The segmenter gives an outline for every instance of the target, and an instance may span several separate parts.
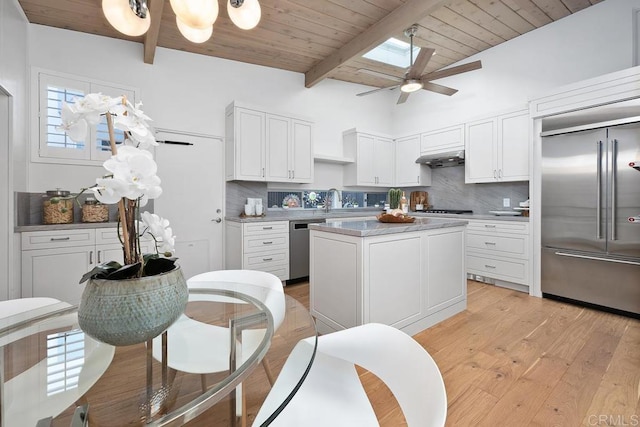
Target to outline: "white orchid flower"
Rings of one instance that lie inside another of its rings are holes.
[[[61,110],[61,118],[62,124],[56,129],[63,131],[75,142],[81,142],[85,140],[87,135],[88,126],[82,115],[74,111],[70,104],[64,103],[63,102]]]
[[[122,97],[111,98],[100,93],[95,93],[93,94],[89,94],[82,98],[76,99],[73,108],[75,112],[82,115],[89,125],[97,125],[101,119],[101,115],[108,113],[110,109],[122,103]]]
[[[162,253],[175,253],[175,236],[172,235],[172,230],[169,226],[169,221],[155,214],[148,212],[142,212],[141,217],[143,222],[147,228],[147,230],[153,237],[156,242],[157,250]]]
[[[146,203],[148,199],[153,199],[159,197],[162,191],[160,178],[156,174],[157,170],[157,166],[150,152],[134,147],[126,145],[120,147],[117,154],[104,162],[104,167],[113,174],[114,179],[118,179],[127,183],[128,190],[124,197],[134,200],[140,198],[142,207]]]
[[[111,178],[98,178],[96,181],[96,186],[89,188],[95,195],[96,199],[102,203],[107,204],[114,204],[119,202],[129,191],[127,183],[119,179]]]

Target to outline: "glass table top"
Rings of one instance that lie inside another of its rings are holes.
[[[149,342],[131,346],[115,347],[100,342],[83,333],[77,322],[77,308],[64,303],[53,304],[0,320],[0,427],[46,425],[70,427],[76,408],[88,405],[88,422],[90,426],[113,426],[234,425],[243,414],[250,424],[270,389],[270,379],[276,378],[288,355],[300,339],[317,335],[314,322],[306,308],[294,299],[275,291],[244,283],[200,282],[197,289],[190,289],[189,302],[183,315],[168,329],[164,343],[162,335]],[[298,388],[292,386],[291,393],[281,400],[283,407]],[[307,368],[299,372],[300,383],[305,379]],[[314,358],[309,354],[309,365]]]

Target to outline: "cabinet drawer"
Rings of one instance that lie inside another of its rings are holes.
[[[276,265],[288,264],[288,250],[277,251],[263,252],[244,255],[244,259],[243,268],[248,269],[256,269],[261,270],[267,266]]]
[[[268,251],[286,249],[288,246],[288,235],[280,233],[281,234],[259,235],[252,235],[244,238],[244,253],[262,252],[268,250]]]
[[[528,261],[496,259],[480,256],[473,254],[467,254],[467,271],[473,273],[506,280],[518,283],[527,284],[526,279],[527,273]]]
[[[118,232],[116,228],[104,228],[95,230],[96,236],[96,244],[120,244],[120,240],[118,236]]]
[[[289,270],[288,265],[266,265],[260,268],[254,268],[254,269],[272,274],[279,278],[282,281],[289,280]]]
[[[529,224],[524,222],[504,221],[475,221],[473,220],[468,223],[467,229],[469,232],[474,231],[480,231],[488,233],[505,233],[528,234],[528,228]]]
[[[467,232],[467,250],[479,250],[503,254],[509,256],[516,256],[523,257],[527,254],[526,236],[516,236],[510,237],[498,235],[484,234],[476,234],[473,232]]]
[[[278,233],[282,232],[288,234],[289,221],[273,221],[269,222],[245,223],[244,226],[244,235],[254,235],[264,233],[270,233],[268,234]]]
[[[41,249],[46,249],[90,245],[95,245],[95,229],[83,229],[81,230],[55,230],[49,231],[27,232],[22,232],[22,250]]]

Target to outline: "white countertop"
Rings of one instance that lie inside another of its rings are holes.
[[[334,221],[326,223],[309,224],[311,230],[362,237],[420,231],[443,228],[465,226],[468,222],[465,220],[458,220],[439,218],[416,218],[415,222],[411,223],[383,223],[376,220],[370,220],[360,221],[356,220],[346,221]]]

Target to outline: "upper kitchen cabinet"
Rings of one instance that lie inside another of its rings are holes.
[[[415,160],[420,156],[421,150],[421,135],[414,135],[396,139],[396,145],[395,168],[396,173],[395,180],[395,185],[400,187],[421,186],[427,186],[431,185],[431,168],[425,165],[415,163]]]
[[[420,154],[424,154],[439,153],[464,149],[464,125],[458,125],[427,132],[421,134],[420,149]]]
[[[226,164],[226,180],[233,180],[308,183],[313,182],[313,124],[309,121],[287,115],[274,114],[263,109],[245,106],[234,102],[227,107],[225,124],[226,130],[225,146]]]
[[[266,175],[266,181],[277,182],[311,183],[313,179],[313,162],[312,123],[284,116],[266,114],[266,152],[267,156]]]
[[[472,122],[466,124],[465,158],[465,183],[480,183],[518,181],[525,181],[529,179],[529,117],[528,110],[519,110]]]
[[[343,132],[344,152],[345,156],[354,158],[356,162],[346,165],[344,175],[344,184],[349,185],[368,186],[389,187],[393,185],[394,177],[394,142],[392,138],[385,136],[370,133],[360,132],[355,129],[351,129]]]

